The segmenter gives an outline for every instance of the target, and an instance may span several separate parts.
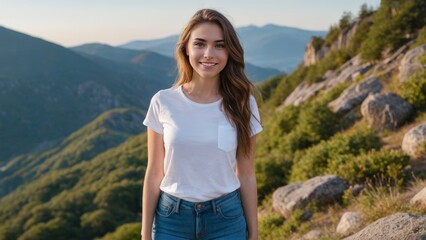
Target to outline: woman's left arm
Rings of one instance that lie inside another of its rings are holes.
[[[251,142],[251,150],[249,156],[245,157],[237,157],[236,173],[241,185],[240,190],[241,198],[246,220],[248,228],[248,240],[258,240],[258,229],[257,206],[257,191],[254,161],[256,138],[256,136],[252,136],[250,140]]]

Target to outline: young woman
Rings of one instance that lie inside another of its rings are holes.
[[[153,96],[144,124],[148,127],[148,163],[143,188],[142,239],[169,240],[205,239],[226,240],[257,239],[258,232],[257,219],[257,196],[254,166],[255,136],[262,130],[257,105],[253,95],[253,86],[244,74],[244,65],[243,50],[233,27],[226,17],[214,10],[204,9],[195,13],[181,35],[177,45],[176,55],[179,74],[178,80],[172,88],[160,91]]]

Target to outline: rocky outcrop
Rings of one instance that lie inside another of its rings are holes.
[[[328,71],[324,76],[324,81],[317,83],[310,84],[310,85],[305,82],[303,82],[287,97],[283,103],[284,106],[291,105],[298,106],[302,103],[306,101],[313,96],[315,96],[318,92],[323,91],[327,91],[331,89],[337,85],[341,83],[351,82],[359,75],[364,73],[370,69],[372,65],[370,63],[362,64],[360,56],[358,55],[347,62],[343,65],[336,71]]]
[[[315,47],[313,43],[314,40],[312,39],[308,44],[305,50],[304,59],[304,66],[308,66],[316,64],[319,60],[323,59],[329,51],[329,47],[325,46],[324,46],[319,49],[315,49]]]
[[[292,93],[284,100],[283,105],[284,106],[291,105],[298,106],[309,99],[310,98],[314,96],[319,92],[325,88],[325,82],[317,83],[312,84],[310,85],[305,82],[302,82],[302,83],[298,85]]]
[[[394,130],[403,124],[405,121],[411,114],[413,110],[412,105],[399,96],[394,94],[370,94],[364,101],[361,106],[361,113],[368,122],[369,126],[379,131],[386,129],[390,130]]]
[[[336,99],[328,104],[332,111],[336,113],[341,113],[346,112],[350,110],[354,107],[359,104],[371,93],[377,93],[382,89],[382,85],[377,77],[370,77],[357,84],[354,84],[348,88]]]
[[[389,78],[393,76],[393,74],[399,72],[398,68],[401,60],[404,57],[405,53],[409,48],[412,45],[413,41],[412,41],[402,46],[395,52],[390,56],[385,58],[385,59],[376,64],[375,65],[372,70],[372,72],[377,73],[375,74],[380,73],[385,78]]]
[[[342,215],[342,216],[338,224],[336,229],[336,233],[341,236],[347,236],[353,233],[361,227],[362,223],[361,214],[358,212],[347,212]]]
[[[410,203],[414,205],[422,205],[426,206],[426,187],[425,187],[410,200]]]
[[[321,48],[317,49],[313,46],[313,40],[308,44],[305,50],[304,61],[304,66],[309,66],[315,64],[320,60],[326,57],[332,51],[340,49],[344,49],[348,47],[351,40],[355,35],[359,27],[360,23],[361,22],[357,21],[349,28],[342,30],[337,39],[331,46],[324,44]],[[370,19],[365,19],[366,21],[370,21]]]
[[[419,125],[409,130],[404,136],[402,143],[402,150],[411,156],[417,156],[422,153],[419,151],[425,151],[426,149],[421,149],[422,147],[426,147],[426,122],[424,123]]]
[[[348,187],[346,181],[339,177],[334,175],[329,175],[325,176],[319,176],[308,180],[304,182],[299,182],[291,184],[278,188],[273,194],[272,198],[274,211],[277,211],[287,219],[295,209],[302,209],[311,204],[322,206],[338,201],[341,197],[343,193]]]
[[[392,239],[397,240],[401,239],[410,240],[417,240],[426,239],[426,215],[419,216],[406,213],[397,213],[383,218],[382,218],[369,225],[359,232],[351,236],[344,239],[345,240],[365,240]]]
[[[425,54],[426,54],[426,44],[425,44],[411,50],[406,53],[401,61],[399,68],[399,78],[400,82],[403,82],[416,72],[420,71],[422,69],[426,68],[426,64],[424,64],[420,63],[419,58],[421,56]]]

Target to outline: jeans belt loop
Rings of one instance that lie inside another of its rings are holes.
[[[181,200],[182,199],[178,198],[176,204],[175,212],[178,213],[179,213],[180,203],[181,205]]]
[[[214,214],[218,213],[217,212],[216,205],[216,201],[215,200],[211,200],[211,202]]]

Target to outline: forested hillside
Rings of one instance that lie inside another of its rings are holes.
[[[272,78],[259,86],[263,95],[262,114],[265,131],[259,135],[256,162],[259,196],[262,203],[260,210],[261,239],[338,239],[360,230],[369,223],[397,212],[407,212],[425,217],[426,209],[422,204],[409,205],[409,199],[425,186],[426,142],[426,131],[422,131],[426,124],[426,3],[420,0],[400,1],[383,0],[376,11],[364,4],[356,16],[346,12],[338,23],[330,27],[328,35],[324,38],[315,37],[307,46],[304,63],[291,74]],[[318,193],[309,200],[302,196],[292,196],[292,192],[305,191],[296,189],[302,184],[319,180],[319,176],[338,176],[346,182],[345,191],[333,196],[331,203]],[[348,233],[343,234],[335,230],[341,215],[348,211],[355,211],[363,221]],[[418,134],[410,143],[415,143],[413,148],[408,148],[409,131],[415,128]],[[368,237],[364,234],[352,239],[389,239],[387,235],[382,238]],[[426,229],[420,228],[418,235],[426,234]]]

